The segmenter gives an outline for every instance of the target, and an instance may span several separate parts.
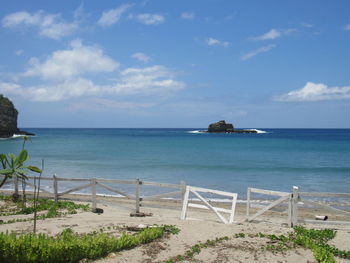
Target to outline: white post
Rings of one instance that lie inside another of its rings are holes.
[[[181,220],[185,220],[186,219],[187,209],[188,204],[189,192],[189,186],[186,186],[186,191],[184,197],[182,208],[181,217],[180,216]]]
[[[91,181],[92,187],[91,185],[92,189],[91,187],[92,191],[92,212],[96,212],[96,178],[92,178]]]
[[[186,191],[186,185],[185,181],[181,181],[180,183],[181,187],[181,204],[183,203]]]
[[[292,221],[291,223],[292,227],[296,226],[298,222],[298,207],[299,191],[299,187],[295,186],[293,186],[292,205]]]
[[[291,227],[292,227],[293,223],[292,221],[292,217],[293,211],[292,212],[293,202],[293,197],[292,199],[293,194],[290,194],[288,201],[288,226]]]
[[[136,207],[135,211],[136,215],[138,213],[140,213],[140,185],[143,183],[138,179],[136,179],[136,188],[135,193],[136,203]]]
[[[53,184],[54,196],[54,200],[57,204],[58,200],[58,183],[57,178],[55,173],[53,176]]]
[[[249,188],[247,188],[247,198],[246,213],[246,221],[248,221],[250,214],[250,207],[251,193],[251,189]]]

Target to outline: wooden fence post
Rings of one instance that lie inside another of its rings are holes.
[[[293,194],[290,194],[288,201],[288,226],[291,227],[293,226],[292,218],[293,210]]]
[[[299,187],[295,186],[293,186],[292,203],[292,217],[291,226],[294,227],[297,225],[298,221],[298,207],[299,191]]]
[[[58,200],[58,183],[57,178],[55,173],[53,176],[53,184],[54,196],[54,200],[57,204]]]
[[[185,181],[181,181],[180,183],[181,187],[181,204],[183,204],[186,191],[186,183]]]
[[[138,179],[136,179],[136,188],[135,193],[136,203],[136,207],[135,212],[136,214],[140,213],[140,186],[142,183],[143,182]]]
[[[14,191],[15,196],[18,196],[19,192],[18,194],[19,190],[18,192],[18,178],[15,174],[13,177],[14,187],[14,189],[15,193]]]
[[[251,189],[249,188],[247,188],[247,198],[246,213],[246,221],[248,221],[250,214],[250,207],[251,193]]]
[[[96,212],[96,206],[97,208],[96,202],[97,204],[96,195],[96,178],[92,178],[91,181],[92,187],[91,185],[92,193],[92,212]]]

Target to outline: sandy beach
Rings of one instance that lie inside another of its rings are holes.
[[[98,208],[103,208],[103,213],[82,212],[64,217],[46,219],[38,221],[38,232],[54,235],[69,227],[78,233],[85,233],[114,227],[118,227],[120,233],[127,230],[127,227],[141,227],[164,224],[177,226],[180,230],[179,234],[166,237],[133,249],[111,254],[105,258],[95,261],[99,262],[162,262],[183,254],[192,246],[199,243],[227,236],[229,239],[204,249],[190,260],[182,262],[316,262],[310,250],[302,249],[295,249],[274,253],[261,249],[271,242],[268,238],[256,237],[257,233],[285,235],[294,230],[287,226],[287,214],[280,211],[269,211],[253,222],[245,222],[245,204],[237,204],[234,224],[223,224],[210,210],[196,209],[192,208],[188,210],[188,220],[180,220],[181,204],[175,201],[168,200],[153,202],[144,202],[141,211],[153,215],[144,217],[131,217],[130,213],[134,212],[134,202],[108,197],[99,197]],[[350,227],[342,229],[338,229],[336,237],[330,243],[343,250],[350,250]],[[12,231],[21,232],[32,232],[33,221],[0,225],[0,232]],[[319,214],[327,213],[332,220],[345,220],[347,217],[337,216],[325,211],[313,209],[305,209],[300,212],[305,217],[309,217]],[[82,200],[89,198],[85,196],[72,195],[67,197]],[[245,237],[237,237],[237,233],[245,233]],[[2,220],[8,220],[15,216],[3,217]],[[349,262],[349,261],[336,258],[340,262]],[[322,227],[314,225],[309,227]],[[337,226],[328,226],[332,228]]]

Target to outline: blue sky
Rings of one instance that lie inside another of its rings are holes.
[[[209,123],[224,119],[238,127],[283,128],[350,128],[350,4],[349,0],[325,1],[273,1],[193,0],[181,1],[160,0],[132,1],[23,1],[1,1],[0,93],[13,100],[20,113],[19,127],[206,127]]]

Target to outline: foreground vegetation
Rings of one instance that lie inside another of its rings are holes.
[[[55,202],[49,199],[40,199],[36,200],[36,204],[34,206],[34,199],[29,199],[24,203],[20,200],[13,202],[12,197],[8,196],[0,196],[0,200],[6,203],[0,207],[0,216],[23,215],[29,215],[35,212],[43,212],[42,214],[38,215],[37,219],[41,219],[52,218],[61,216],[69,214],[76,214],[79,209],[85,211],[89,210],[89,205],[79,204],[69,201],[61,201]],[[33,220],[32,216],[31,218],[24,218],[12,219],[5,221],[0,221],[0,224],[7,224],[11,223],[29,221]]]
[[[148,243],[163,236],[168,233],[176,234],[179,230],[173,226],[158,226],[144,229],[134,235],[124,233],[120,238],[107,233],[99,233],[95,232],[87,234],[78,235],[73,233],[71,229],[66,229],[60,234],[55,237],[51,237],[45,234],[29,234],[17,235],[14,233],[0,233],[0,262],[7,263],[27,263],[31,262],[39,263],[50,262],[54,263],[65,262],[78,262],[83,259],[95,259],[103,257],[110,253],[132,248],[142,244]]]
[[[301,247],[312,250],[315,259],[320,263],[337,263],[335,257],[337,257],[350,260],[350,251],[344,251],[328,244],[327,242],[334,238],[336,234],[336,230],[327,229],[323,230],[307,229],[300,226],[295,227],[293,232],[286,236],[282,235],[275,235],[259,233],[255,235],[242,233],[238,233],[233,237],[227,237],[217,238],[214,240],[209,240],[204,243],[199,243],[193,246],[182,255],[179,255],[169,259],[164,263],[174,263],[192,259],[195,255],[200,253],[202,249],[213,247],[225,241],[235,238],[256,237],[269,239],[268,245],[261,247],[261,249],[277,253],[283,252],[290,249]]]

